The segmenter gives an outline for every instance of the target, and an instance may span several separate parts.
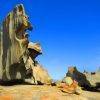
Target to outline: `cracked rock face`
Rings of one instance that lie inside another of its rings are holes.
[[[28,39],[27,35],[26,30],[28,30],[32,29],[30,22],[29,23],[28,18],[25,12],[24,8],[22,4],[18,5],[13,9],[14,10],[10,12],[4,20],[2,24],[1,23],[0,32],[0,80],[6,81],[18,79],[23,79],[25,76],[25,68],[23,64],[20,64],[20,61],[25,53],[27,53]]]

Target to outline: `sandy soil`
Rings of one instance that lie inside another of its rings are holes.
[[[94,92],[83,91],[81,95],[71,94],[61,92],[57,87],[47,86],[43,86],[27,85],[15,85],[11,86],[0,86],[0,100],[100,100],[100,93]]]

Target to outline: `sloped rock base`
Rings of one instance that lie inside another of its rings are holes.
[[[81,95],[71,94],[61,92],[57,87],[47,86],[37,86],[33,85],[35,86],[31,85],[16,85],[12,86],[0,86],[0,100],[99,100],[100,96],[99,93],[93,92],[94,93],[90,92],[84,91],[83,92]],[[93,98],[95,99],[92,99]]]

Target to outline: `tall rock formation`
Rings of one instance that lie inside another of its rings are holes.
[[[46,70],[44,68],[43,69],[39,63],[34,63],[36,62],[35,59],[38,55],[42,54],[41,48],[39,44],[40,43],[35,43],[31,45],[30,44],[28,38],[28,32],[27,34],[26,30],[31,30],[32,28],[32,27],[25,12],[24,8],[22,4],[19,4],[10,12],[4,20],[0,28],[0,62],[0,82],[6,82],[10,81],[10,82],[18,79],[19,80],[24,80],[26,82],[34,84],[38,84],[38,82],[42,83],[42,84],[50,82],[50,78]]]
[[[0,32],[0,80],[5,81],[7,81],[17,79],[23,79],[25,76],[25,67],[19,63],[21,62],[20,61],[27,51],[28,41],[27,35],[26,34],[26,30],[30,29],[32,28],[24,9],[23,5],[21,4],[19,5],[18,5],[13,9],[14,10],[10,12],[4,20],[2,24],[1,23]]]

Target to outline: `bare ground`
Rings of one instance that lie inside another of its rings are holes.
[[[0,86],[0,100],[100,100],[100,93],[96,92],[83,91],[82,94],[78,95],[74,94],[70,94],[61,92],[57,87],[49,86],[44,86],[28,85],[15,85],[11,86]]]

